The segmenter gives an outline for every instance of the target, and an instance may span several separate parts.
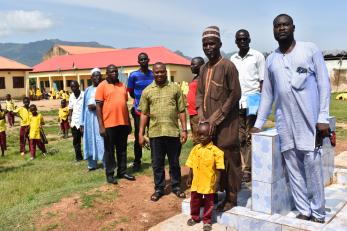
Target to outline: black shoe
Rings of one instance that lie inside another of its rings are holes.
[[[89,172],[94,171],[98,168],[91,167],[93,168],[88,168],[88,170]]]
[[[107,183],[114,184],[118,184],[117,179],[112,176],[108,176],[107,179]]]
[[[311,219],[311,221],[319,223],[323,223],[321,224],[325,223],[325,219],[323,218],[317,218],[312,216]]]
[[[297,219],[308,220],[306,221],[310,220],[310,217],[304,215],[300,213],[296,216]]]
[[[137,172],[140,171],[141,167],[141,164],[136,164],[134,163],[132,168],[133,172]]]
[[[135,181],[135,177],[129,174],[125,173],[126,174],[118,175],[117,176],[118,178],[122,178],[126,179],[130,181]]]

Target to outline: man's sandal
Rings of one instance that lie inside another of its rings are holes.
[[[212,225],[210,224],[204,224],[203,227],[203,231],[211,231],[212,229]]]
[[[150,200],[155,202],[158,201],[164,194],[164,193],[160,191],[156,191],[151,195],[150,199],[152,199]]]
[[[200,220],[197,221],[191,218],[189,220],[188,218],[187,224],[188,226],[192,226],[200,222]]]
[[[178,190],[173,190],[173,193],[179,198],[186,198],[186,196],[185,192],[181,191],[181,189],[176,189]]]

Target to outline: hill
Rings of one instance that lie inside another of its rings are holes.
[[[34,66],[42,61],[42,57],[54,44],[69,45],[81,46],[100,47],[107,47],[111,48],[113,47],[100,44],[96,42],[74,42],[64,41],[57,39],[47,39],[45,40],[38,41],[27,43],[22,44],[16,43],[0,43],[0,55],[30,66]]]

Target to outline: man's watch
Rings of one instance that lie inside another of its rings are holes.
[[[184,130],[181,131],[183,132],[188,132],[188,130],[186,129]]]

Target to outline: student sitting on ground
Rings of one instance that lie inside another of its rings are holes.
[[[201,221],[200,216],[200,207],[204,205],[204,208],[202,220],[204,224],[202,230],[207,231],[212,230],[212,223],[211,218],[214,205],[214,198],[217,191],[218,184],[215,183],[219,181],[221,170],[225,169],[224,162],[224,152],[212,143],[212,136],[209,135],[210,126],[208,122],[199,123],[198,130],[198,135],[200,143],[194,147],[190,153],[186,164],[190,169],[187,181],[188,188],[191,187],[191,199],[190,203],[191,211],[191,218],[186,222],[190,227]]]
[[[30,124],[29,125],[29,140],[30,144],[29,146],[30,148],[31,160],[35,159],[36,155],[36,144],[42,152],[43,156],[46,156],[46,149],[44,144],[41,140],[41,133],[42,125],[44,125],[44,121],[41,113],[39,113],[38,114],[36,105],[32,104],[31,106],[30,104],[30,110],[31,114],[29,120]]]
[[[69,124],[68,117],[69,113],[69,109],[67,105],[67,101],[64,99],[62,100],[61,101],[61,108],[59,108],[58,120],[60,123],[60,127],[64,137],[64,139],[68,138],[68,132],[70,127]]]
[[[6,143],[6,129],[5,118],[6,110],[3,110],[1,107],[1,103],[0,105],[0,140],[1,152],[1,156],[4,156],[4,153],[7,148]]]

